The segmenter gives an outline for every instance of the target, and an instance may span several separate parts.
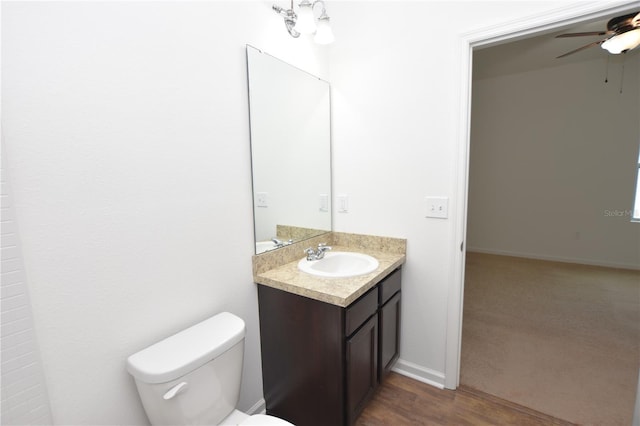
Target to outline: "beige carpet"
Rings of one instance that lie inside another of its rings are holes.
[[[631,425],[640,363],[640,271],[635,271],[472,253],[467,253],[460,383],[570,422],[586,425]]]

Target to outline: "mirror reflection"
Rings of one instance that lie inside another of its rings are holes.
[[[330,101],[330,83],[290,65],[251,46],[247,46],[251,149],[253,188],[255,240],[257,254],[330,231],[331,227]]]

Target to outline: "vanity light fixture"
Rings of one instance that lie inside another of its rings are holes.
[[[288,10],[274,4],[272,7],[274,11],[284,18],[285,25],[289,33],[292,37],[297,38],[302,34],[315,34],[314,41],[318,44],[329,44],[335,40],[330,24],[330,19],[327,14],[325,4],[323,0],[317,0],[313,1],[307,0],[301,0],[298,6],[298,13],[294,12],[293,0],[291,0],[291,8]],[[315,5],[321,5],[321,12],[316,22],[314,11]]]

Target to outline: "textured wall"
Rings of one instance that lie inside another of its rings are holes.
[[[1,391],[2,395],[0,421],[3,425],[48,424],[52,422],[46,385],[34,325],[18,229],[14,211],[13,199],[5,162],[6,157],[2,154],[1,181],[1,264],[0,310],[1,316],[1,329],[0,346],[2,363],[1,368]]]

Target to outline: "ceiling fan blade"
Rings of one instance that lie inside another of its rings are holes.
[[[590,48],[590,47],[602,44],[605,40],[601,40],[599,41],[593,42],[583,46],[571,51],[561,55],[555,58],[562,58],[578,52],[585,49]]]
[[[594,31],[592,32],[587,32],[569,33],[561,34],[554,37],[557,38],[563,38],[573,37],[594,36],[599,36],[606,35],[611,32],[607,31]]]

